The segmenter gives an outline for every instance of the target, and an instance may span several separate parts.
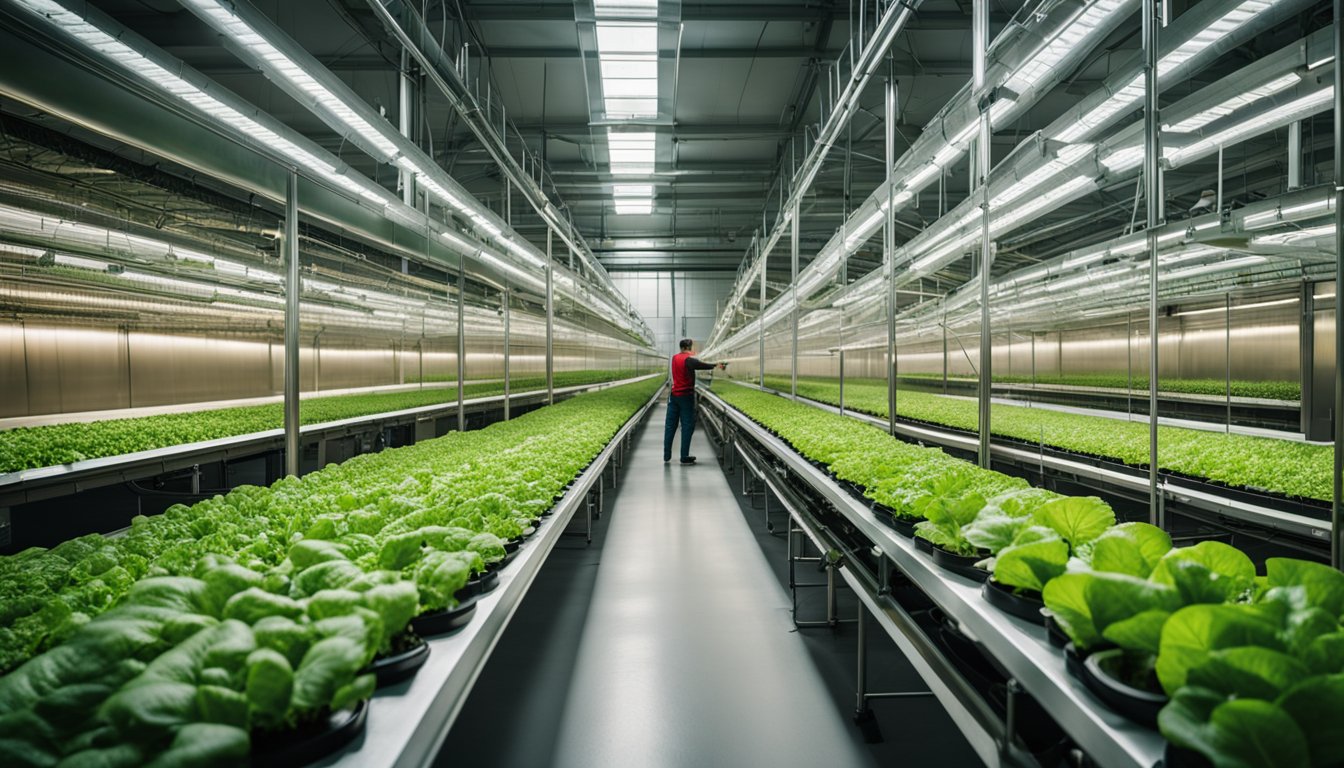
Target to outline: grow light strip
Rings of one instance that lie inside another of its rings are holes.
[[[1280,0],[1246,0],[1216,19],[1161,59],[1158,64],[1158,77],[1160,78],[1191,59],[1196,55],[1234,32],[1257,15],[1272,8]],[[1054,138],[1070,144],[1082,138],[1117,115],[1135,107],[1144,94],[1143,75],[1139,74],[1119,89],[1109,98],[1080,117]]]

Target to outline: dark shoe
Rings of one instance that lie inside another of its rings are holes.
[[[681,459],[680,462],[682,464],[693,464],[697,461],[695,456],[689,456]]]
[[[663,460],[665,464],[666,463],[670,462],[671,458],[670,456],[664,456]]]

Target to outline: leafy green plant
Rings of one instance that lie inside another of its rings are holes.
[[[364,456],[265,488],[247,487],[151,518],[140,517],[118,538],[82,537],[52,548],[0,558],[0,592],[30,598],[4,607],[3,650],[9,672],[0,678],[0,760],[7,765],[158,764],[175,760],[194,765],[237,765],[250,750],[251,733],[292,727],[354,705],[372,694],[373,677],[363,671],[376,654],[389,650],[415,615],[456,604],[456,594],[471,575],[504,555],[503,543],[490,529],[541,513],[660,383],[648,382],[586,395],[480,430]],[[424,525],[405,538],[387,529],[407,519],[453,521],[453,526]]]
[[[1159,465],[1162,469],[1237,487],[1329,502],[1333,494],[1331,448],[1295,441],[1166,426],[1159,426]],[[1146,423],[996,403],[991,406],[993,434],[998,436],[1119,461],[1137,467],[1146,467],[1149,460],[1148,428]],[[898,394],[898,412],[903,418],[970,431],[978,429],[977,404],[972,401],[902,388]],[[886,418],[887,414],[887,392],[885,380],[847,379],[845,387],[846,408]],[[839,399],[838,382],[827,379],[799,379],[799,395],[821,402],[837,404]],[[787,390],[790,382],[767,376],[766,385]]]

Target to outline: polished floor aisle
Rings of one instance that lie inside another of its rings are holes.
[[[559,728],[553,764],[559,766],[641,766],[856,765],[868,762],[845,729],[852,727],[835,707],[790,620],[788,596],[775,579],[739,511],[731,487],[715,465],[711,446],[702,433],[695,434],[692,451],[706,464],[691,466],[661,462],[662,410],[660,406],[640,436],[616,496],[609,497],[610,525]]]

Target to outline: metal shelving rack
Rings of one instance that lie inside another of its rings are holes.
[[[501,584],[478,602],[474,619],[461,630],[449,636],[427,640],[432,652],[424,667],[411,680],[378,691],[371,701],[364,736],[345,750],[314,765],[368,768],[398,768],[431,764],[497,642],[551,550],[575,515],[586,508],[590,526],[593,507],[590,497],[600,495],[608,468],[617,471],[628,448],[631,434],[662,395],[662,387],[619,430],[608,445],[578,477],[508,569],[500,573]]]
[[[1136,725],[1109,711],[1067,674],[1062,653],[1047,643],[1041,628],[997,611],[981,598],[979,584],[940,569],[908,539],[903,538],[878,521],[871,510],[782,441],[708,391],[700,402],[717,413],[727,441],[750,440],[795,478],[821,496],[887,560],[987,650],[1018,685],[1040,703],[1084,752],[1105,768],[1153,768],[1161,763],[1165,742],[1157,732]],[[928,639],[910,622],[902,620],[903,608],[846,567],[839,572],[880,624],[912,662],[916,670],[968,736],[968,740],[988,765],[1017,764],[1013,746],[1003,737],[1004,730],[979,714],[983,706],[957,677],[953,665],[928,647]],[[818,543],[824,542],[797,505],[785,504],[794,520]],[[764,473],[767,484],[781,491],[780,481]]]
[[[70,464],[19,471],[0,475],[0,508],[64,496],[95,488],[152,477],[206,463],[236,459],[285,449],[285,429],[278,429],[76,462]],[[457,415],[458,403],[454,401],[303,426],[299,429],[300,445]],[[463,400],[465,412],[473,414],[502,410],[506,396],[498,395]],[[555,396],[566,396],[651,378],[644,376],[620,381],[558,388],[554,390]],[[512,407],[546,404],[547,390],[511,394],[508,399]]]

